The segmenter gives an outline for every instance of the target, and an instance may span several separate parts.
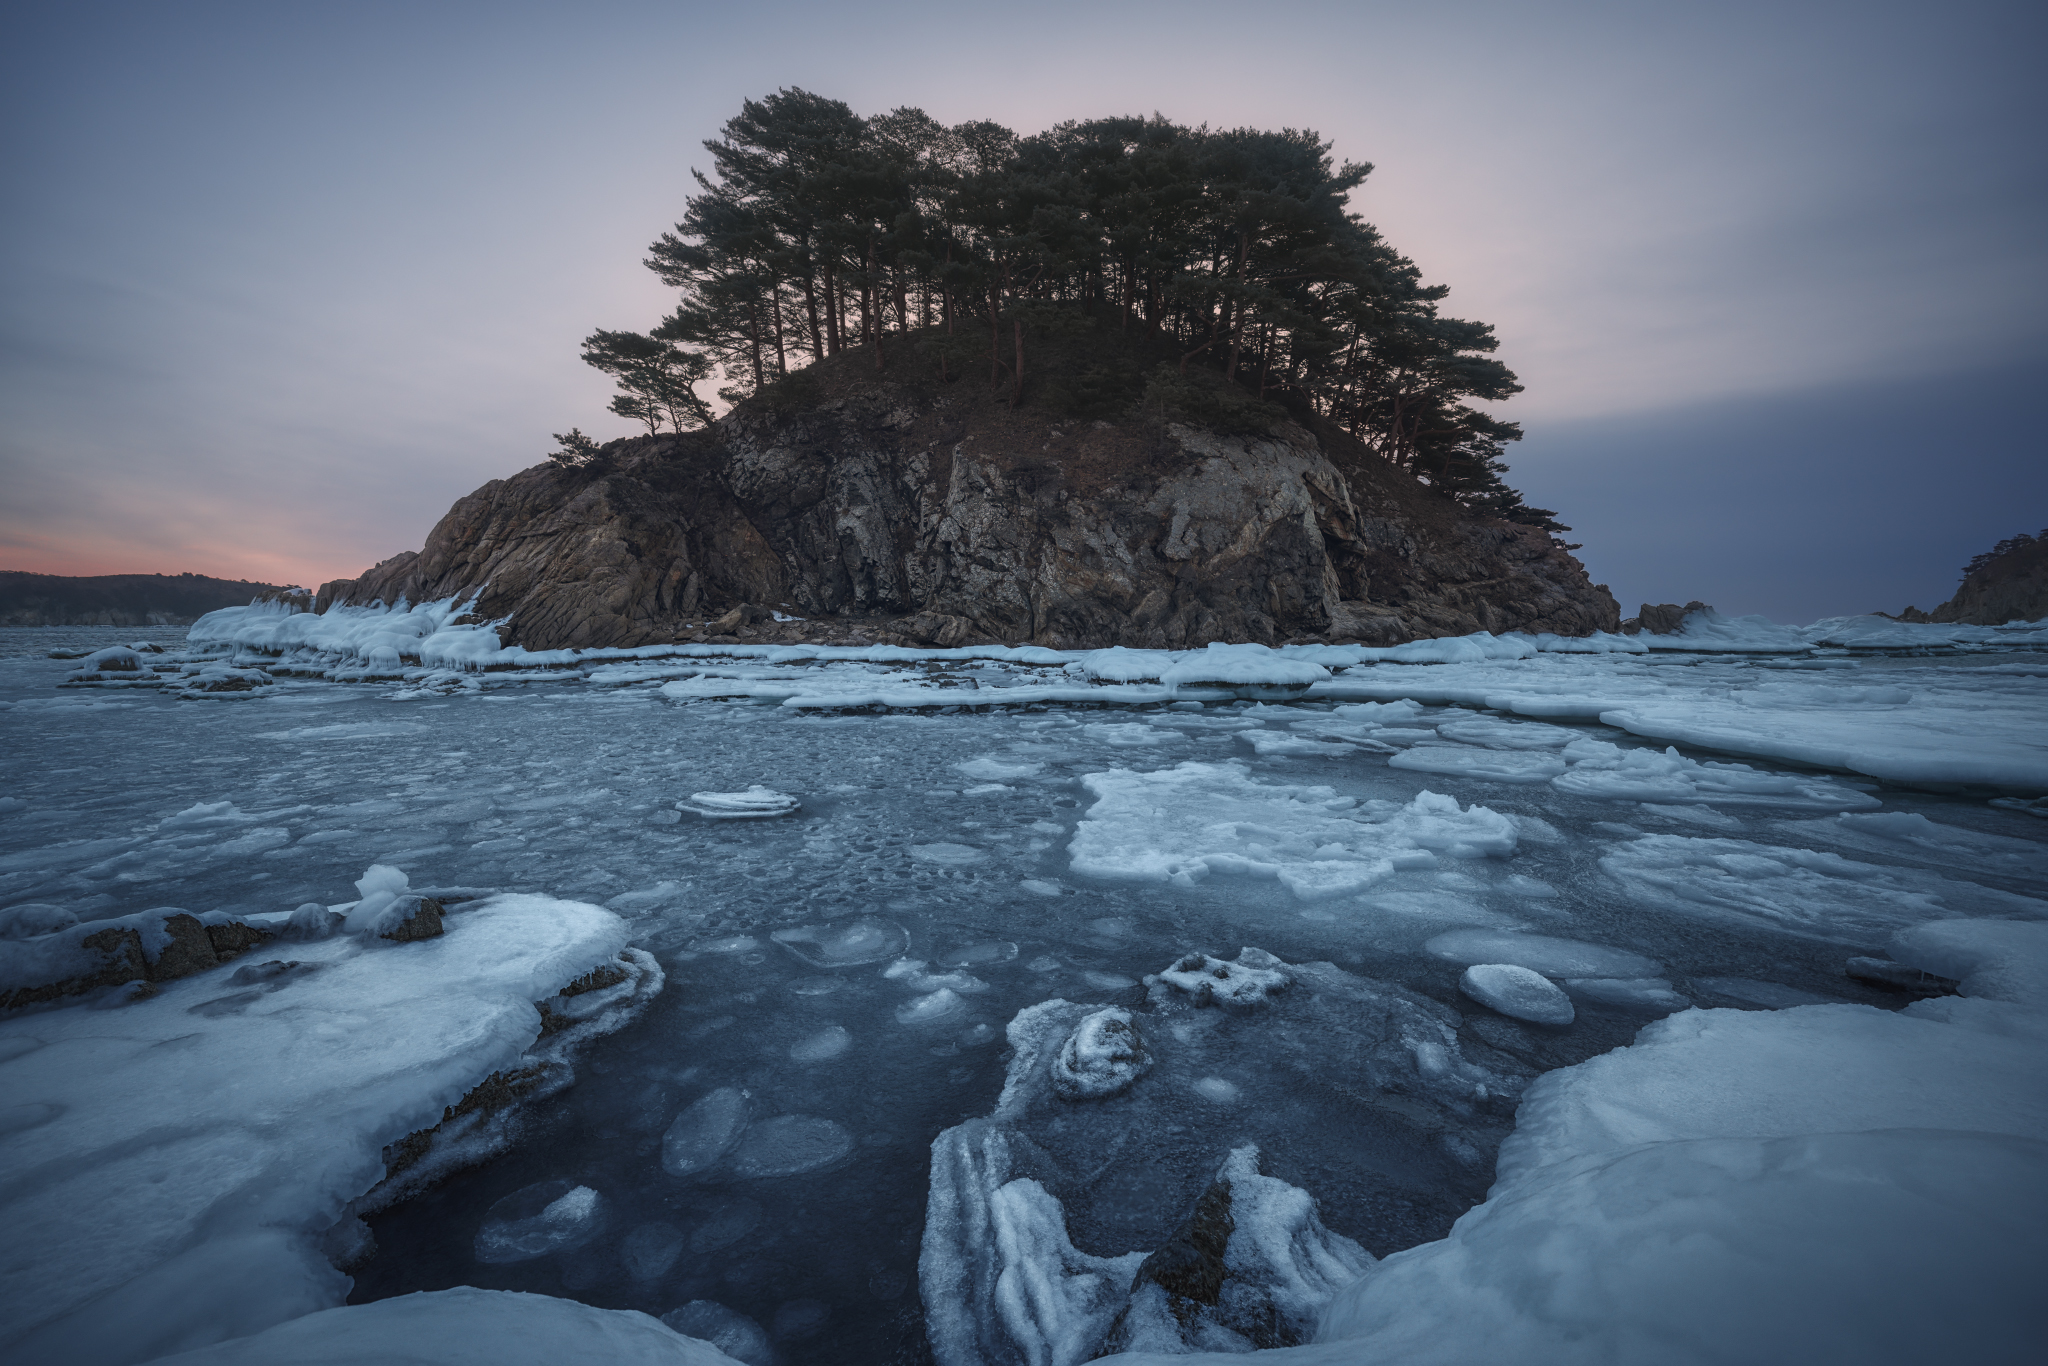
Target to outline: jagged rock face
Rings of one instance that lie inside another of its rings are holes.
[[[988,641],[1184,649],[1212,641],[1361,640],[1376,644],[1484,629],[1582,634],[1619,625],[1615,600],[1545,533],[1476,517],[1332,434],[1286,425],[1269,436],[1239,437],[1185,427],[1067,421],[933,388],[878,383],[800,412],[739,409],[710,432],[617,443],[601,466],[573,472],[540,465],[457,502],[421,551],[323,588],[320,602],[439,598],[484,587],[480,612],[510,619],[509,639],[534,648],[671,641],[739,603],[771,604],[807,618],[876,619],[878,638],[947,645]]]
[[[2034,621],[2048,618],[2048,538],[2041,538],[1997,556],[1966,577],[1953,597],[1924,618],[1933,622],[1999,626],[2011,620]]]

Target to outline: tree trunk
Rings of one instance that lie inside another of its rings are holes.
[[[826,338],[829,355],[837,355],[841,347],[841,328],[839,291],[831,261],[828,257],[823,263],[823,281],[826,309]]]
[[[1011,407],[1016,408],[1021,399],[1024,370],[1023,325],[1021,320],[1014,320],[1014,355],[1015,361]]]
[[[883,320],[880,314],[883,282],[880,277],[874,238],[870,236],[868,247],[868,270],[863,295],[864,322],[868,329],[878,373],[885,369],[882,342]]]
[[[759,392],[765,383],[763,367],[759,317],[758,296],[749,302],[749,345],[755,392]]]
[[[779,376],[784,376],[788,373],[779,290],[779,286],[770,294],[771,303],[770,314]]]
[[[810,338],[810,347],[814,362],[823,359],[827,353],[822,335],[814,282],[808,271],[801,281]]]

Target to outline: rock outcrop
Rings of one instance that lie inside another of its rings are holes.
[[[1375,457],[1341,431],[1283,422],[1250,437],[1173,424],[1056,420],[1029,406],[1014,411],[976,385],[863,380],[801,407],[745,402],[709,431],[614,442],[587,468],[534,467],[459,500],[418,552],[396,556],[358,578],[323,585],[318,603],[439,599],[480,590],[478,615],[507,619],[506,640],[533,648],[639,645],[685,639],[854,639],[948,646],[984,642],[1185,648],[1216,640],[1397,642],[1488,629],[1582,634],[1619,625],[1614,598],[1549,534],[1474,514]]]
[[[2048,618],[2048,529],[2038,536],[2020,535],[2001,542],[1993,551],[1973,561],[1955,595],[1930,613],[1909,605],[1896,619],[1904,621],[1998,626],[2010,621],[2036,621]]]

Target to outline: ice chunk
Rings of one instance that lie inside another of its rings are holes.
[[[1092,1012],[1077,1022],[1060,1047],[1050,1067],[1054,1093],[1067,1100],[1094,1099],[1114,1095],[1128,1088],[1152,1066],[1131,1012],[1118,1006]]]
[[[1572,978],[1565,981],[1572,994],[1603,1003],[1625,1007],[1668,1011],[1685,1009],[1692,1003],[1673,990],[1669,981],[1659,977],[1641,978]]]
[[[763,1222],[765,1215],[761,1205],[746,1197],[733,1197],[714,1202],[705,1209],[704,1217],[690,1234],[689,1245],[692,1253],[703,1254],[735,1244],[749,1235]]]
[[[982,850],[966,845],[950,842],[937,842],[909,846],[909,855],[915,860],[944,867],[954,867],[967,866],[985,861],[987,854]]]
[[[853,1150],[853,1137],[840,1125],[828,1119],[802,1115],[784,1115],[754,1123],[748,1129],[732,1157],[732,1168],[740,1177],[765,1178],[798,1174],[830,1166]]]
[[[1243,1089],[1222,1077],[1206,1076],[1192,1082],[1193,1089],[1205,1099],[1220,1105],[1234,1105],[1241,1099]]]
[[[989,940],[969,944],[941,952],[934,960],[940,965],[947,967],[964,967],[997,964],[1013,960],[1019,953],[1017,944],[1011,941]]]
[[[1424,945],[1426,952],[1448,961],[1467,964],[1508,963],[1554,978],[1595,977],[1631,978],[1656,976],[1663,966],[1651,958],[1589,943],[1545,936],[1484,929],[1459,929],[1435,936]]]
[[[952,988],[942,988],[922,995],[896,1008],[895,1017],[900,1024],[919,1024],[951,1017],[964,1008],[964,1002]]]
[[[984,756],[976,759],[955,764],[954,768],[966,776],[993,782],[1007,782],[1022,778],[1034,777],[1044,772],[1045,766],[1042,762],[1007,760],[994,756]]]
[[[889,959],[901,954],[909,941],[908,931],[894,922],[867,917],[774,931],[769,937],[812,967],[829,968],[864,965]]]
[[[1183,738],[1173,731],[1152,726],[1142,722],[1094,723],[1082,726],[1083,732],[1092,739],[1120,747],[1144,747],[1174,742]]]
[[[1808,775],[1763,773],[1742,764],[1694,761],[1675,750],[1625,749],[1604,741],[1581,738],[1561,751],[1571,770],[1552,779],[1553,786],[1571,795],[1663,805],[1705,803],[1844,811],[1873,809],[1881,803],[1870,795]]]
[[[1641,905],[1858,946],[1881,942],[1892,931],[1921,922],[1963,915],[1991,915],[2036,919],[2048,917],[2048,903],[1917,869],[1860,863],[1832,853],[1730,840],[1651,834],[1617,847],[1600,864]]]
[[[1062,894],[1062,890],[1058,883],[1039,879],[1024,879],[1018,885],[1024,890],[1040,896],[1056,897]]]
[[[1098,798],[1077,828],[1070,849],[1076,873],[1118,879],[1162,880],[1189,886],[1217,873],[1276,879],[1301,899],[1311,899],[1352,893],[1392,874],[1398,867],[1433,861],[1417,851],[1436,850],[1457,858],[1511,853],[1518,837],[1514,822],[1482,806],[1463,808],[1451,797],[1424,791],[1402,808],[1383,802],[1366,808],[1326,787],[1253,782],[1242,763],[1188,763],[1144,774],[1120,769],[1087,775],[1083,782]]]
[[[1260,729],[1239,731],[1238,738],[1251,744],[1259,757],[1338,757],[1359,752],[1359,744],[1338,740],[1320,740],[1298,735]]]
[[[745,1096],[734,1087],[721,1087],[703,1096],[682,1111],[663,1136],[661,1163],[670,1175],[688,1177],[714,1166],[735,1143],[747,1121]]]
[[[1278,957],[1255,947],[1244,947],[1234,963],[1197,953],[1185,956],[1159,975],[1157,979],[1187,994],[1195,1005],[1217,1004],[1242,1007],[1264,1003],[1272,993],[1286,989],[1291,980]]]
[[[1734,977],[1710,977],[1693,979],[1697,988],[1732,999],[1773,1009],[1779,1009],[1808,1005],[1830,1004],[1829,999],[1811,992],[1774,983]]]
[[[1497,781],[1521,783],[1543,782],[1565,773],[1568,765],[1552,754],[1486,749],[1453,748],[1446,746],[1414,746],[1393,755],[1386,761],[1391,768],[1449,775],[1477,781]]]
[[[830,1308],[817,1299],[794,1299],[778,1306],[773,1321],[774,1336],[781,1341],[805,1341],[823,1331],[830,1318]]]
[[[835,1023],[793,1044],[788,1052],[794,1061],[806,1063],[830,1060],[843,1054],[851,1047],[852,1033]]]
[[[988,991],[988,983],[963,971],[941,974],[931,974],[923,960],[899,959],[883,972],[885,978],[902,983],[914,991],[930,993],[942,990],[971,993]]]
[[[521,1262],[581,1246],[600,1233],[605,1221],[605,1205],[597,1190],[565,1180],[553,1180],[524,1188],[493,1204],[475,1238],[475,1259],[488,1265]]]
[[[708,1343],[726,1356],[749,1366],[773,1366],[775,1355],[767,1334],[754,1320],[714,1301],[696,1299],[661,1316],[661,1323],[680,1335]]]
[[[775,817],[792,813],[799,809],[800,803],[796,797],[757,784],[738,792],[696,792],[677,804],[677,809],[714,819],[742,819]]]
[[[1565,993],[1541,975],[1527,968],[1511,964],[1479,964],[1467,968],[1460,979],[1460,988],[1466,995],[1506,1015],[1544,1025],[1566,1025],[1572,1023],[1575,1016],[1574,1008]]]
[[[1440,722],[1437,728],[1439,734],[1462,743],[1503,750],[1534,750],[1557,749],[1583,737],[1584,731],[1536,722],[1511,720],[1494,717],[1457,717]]]
[[[664,1277],[680,1256],[684,1243],[684,1233],[673,1225],[662,1221],[638,1225],[625,1236],[620,1247],[621,1262],[631,1279],[641,1282],[656,1281]]]

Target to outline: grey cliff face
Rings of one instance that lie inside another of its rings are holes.
[[[322,588],[321,601],[430,600],[483,588],[479,612],[509,619],[507,639],[533,648],[646,644],[686,638],[733,605],[769,603],[810,621],[765,631],[819,639],[831,620],[862,625],[866,638],[941,645],[994,641],[1054,646],[1184,648],[1212,641],[1362,640],[1375,645],[1483,629],[1582,634],[1619,625],[1614,598],[1544,532],[1474,516],[1331,432],[1319,437],[1291,423],[1249,438],[1182,426],[1062,421],[981,399],[881,384],[796,412],[737,410],[712,431],[615,443],[598,465],[575,471],[540,465],[460,499],[420,551]]]

